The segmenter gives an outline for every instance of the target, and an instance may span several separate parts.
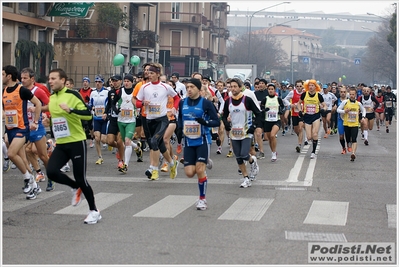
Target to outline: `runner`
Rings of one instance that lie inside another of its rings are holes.
[[[349,92],[349,99],[343,100],[337,109],[338,114],[344,114],[343,118],[343,122],[346,140],[351,140],[352,144],[352,153],[350,159],[353,163],[356,157],[357,143],[358,128],[358,124],[359,110],[361,113],[361,123],[366,125],[365,117],[366,119],[366,111],[360,102],[356,100],[356,88],[351,88]]]
[[[387,90],[385,95],[384,96],[385,117],[386,134],[387,133],[389,133],[389,125],[391,125],[395,107],[394,104],[397,101],[396,96],[392,91],[391,87],[389,86],[387,86],[386,90]]]
[[[380,125],[383,126],[383,123],[385,119],[384,101],[384,97],[382,94],[382,90],[378,89],[377,91],[377,95],[375,97],[379,103],[379,105],[375,110],[375,114],[377,127],[377,131],[381,130],[380,129]]]
[[[228,98],[225,103],[223,115],[224,120],[229,120],[232,124],[230,133],[233,149],[237,163],[244,179],[240,186],[242,188],[246,188],[252,185],[251,181],[255,180],[255,176],[259,173],[259,168],[256,157],[255,155],[250,155],[251,140],[252,140],[255,127],[252,122],[254,114],[257,120],[260,120],[260,115],[261,113],[254,100],[250,97],[248,97],[243,94],[243,87],[242,81],[238,78],[234,78],[230,81],[230,85],[232,96]],[[246,168],[245,161],[249,161],[251,168],[249,176]],[[251,90],[249,89],[244,89],[245,90]]]
[[[76,92],[66,88],[65,84],[67,77],[66,73],[61,69],[52,69],[49,74],[49,84],[54,93],[50,96],[49,109],[52,116],[53,129],[57,144],[49,160],[48,173],[48,177],[55,182],[66,185],[72,188],[73,197],[71,202],[72,206],[77,206],[81,201],[82,191],[88,203],[89,208],[89,212],[84,221],[85,224],[95,224],[102,218],[95,204],[94,193],[86,178],[87,152],[86,135],[82,126],[81,120],[92,120],[92,114],[80,95]],[[59,170],[68,160],[72,160],[73,166],[73,172],[75,181]]]
[[[352,152],[352,149],[350,144],[351,140],[350,139],[346,139],[347,144],[347,148],[346,149],[345,142],[345,134],[343,116],[337,112],[338,116],[337,123],[338,132],[339,136],[339,140],[342,148],[341,154],[345,154],[348,152]],[[334,103],[334,107],[339,107],[342,102],[346,100],[347,100],[347,93],[346,88],[347,87],[343,86],[339,89],[340,95],[340,96]]]
[[[8,65],[2,68],[3,92],[2,100],[3,106],[3,113],[5,117],[5,122],[7,138],[9,143],[8,152],[8,157],[16,166],[20,170],[24,177],[24,184],[23,191],[26,195],[26,199],[34,200],[41,191],[41,188],[36,182],[28,166],[24,146],[28,139],[31,131],[35,131],[39,129],[39,123],[41,111],[41,101],[28,89],[17,83],[18,71],[15,66]],[[33,121],[29,124],[28,115],[28,100],[35,106],[34,115],[32,115]]]
[[[82,83],[83,87],[78,90],[82,97],[86,105],[88,106],[90,101],[90,97],[92,90],[90,86],[90,80],[87,76],[82,79]],[[93,138],[94,140],[93,129],[93,121],[91,120],[89,121],[82,121],[82,124],[84,128],[86,133],[87,139],[90,139],[90,148],[94,148],[94,143]]]
[[[180,101],[179,108],[178,127],[180,132],[182,130],[185,136],[184,142],[184,168],[186,176],[190,178],[197,174],[199,193],[199,198],[196,204],[197,210],[206,210],[207,208],[206,192],[207,186],[207,182],[206,165],[208,161],[209,151],[209,141],[211,141],[211,136],[209,127],[217,127],[220,123],[216,110],[211,102],[200,96],[200,92],[202,85],[199,79],[192,78],[188,80],[186,87],[187,91],[187,96],[184,100]]]
[[[312,159],[316,158],[316,149],[318,141],[318,134],[320,126],[320,104],[325,111],[327,107],[322,96],[319,92],[321,91],[320,87],[314,79],[313,79],[304,84],[305,89],[297,103],[297,107],[299,111],[299,116],[303,118],[305,125],[305,129],[308,141],[312,140],[313,146],[310,158]],[[302,102],[303,104],[303,109],[302,106]]]
[[[148,75],[150,82],[142,86],[137,95],[136,107],[141,108],[145,107],[147,115],[146,122],[142,125],[147,129],[146,131],[150,134],[146,135],[150,149],[150,167],[145,173],[148,178],[152,180],[159,180],[159,158],[161,153],[169,164],[170,166],[170,178],[174,179],[177,174],[178,161],[171,158],[169,153],[166,148],[163,140],[163,136],[169,123],[167,115],[167,106],[168,96],[174,97],[174,108],[177,110],[179,103],[179,96],[169,84],[161,83],[159,77],[163,74],[161,73],[162,65],[158,63],[151,63],[148,70]]]
[[[364,139],[364,143],[367,147],[369,145],[368,134],[368,130],[372,130],[373,129],[375,114],[374,109],[379,106],[379,102],[378,101],[375,97],[370,94],[370,88],[366,87],[363,87],[363,95],[359,96],[357,100],[362,104],[366,111],[366,116],[365,121],[366,122],[361,124],[361,128],[363,132],[362,136]]]
[[[332,106],[333,102],[337,100],[337,98],[334,94],[329,91],[330,87],[326,84],[323,85],[323,91],[319,94],[321,94],[324,100],[324,102],[327,106],[327,110],[323,111],[324,110],[320,110],[320,111],[322,118],[323,127],[325,134],[324,133],[324,138],[328,138],[328,134],[329,136],[331,132],[330,124],[331,122],[332,110]]]

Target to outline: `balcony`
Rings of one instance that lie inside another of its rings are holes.
[[[201,60],[205,60],[212,61],[217,60],[216,54],[215,54],[208,49],[204,49],[200,47],[182,46],[165,46],[161,45],[160,50],[170,50],[171,52],[170,56],[175,57],[179,57],[184,58],[186,55],[199,56]]]
[[[206,17],[205,17],[200,13],[175,12],[167,11],[160,11],[160,23],[163,24],[190,24],[190,25],[199,27],[201,25],[206,25]]]
[[[95,40],[101,39],[106,40],[113,42],[117,42],[117,32],[118,30],[113,27],[109,26],[102,27],[100,28],[98,24],[94,24],[84,23],[86,24],[68,25],[63,25],[63,29],[59,30],[55,36],[55,40],[58,41],[59,38],[71,39],[75,41],[82,40],[86,41]]]
[[[155,32],[148,30],[142,31],[137,29],[133,29],[132,34],[132,46],[136,47],[153,48],[155,47],[157,39]]]

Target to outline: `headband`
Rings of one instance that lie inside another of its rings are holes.
[[[153,72],[160,73],[160,68],[154,66],[150,66],[149,69],[149,71]]]

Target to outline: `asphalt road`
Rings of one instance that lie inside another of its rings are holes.
[[[36,200],[26,200],[22,190],[23,178],[17,169],[3,174],[3,246],[2,263],[6,265],[17,264],[53,265],[58,264],[105,265],[126,264],[193,264],[197,265],[216,264],[255,264],[266,265],[289,264],[308,264],[308,242],[397,242],[396,218],[397,180],[397,124],[393,122],[390,133],[371,131],[369,137],[370,146],[365,146],[360,138],[356,161],[350,163],[349,154],[342,156],[337,134],[324,140],[321,129],[317,159],[310,161],[310,148],[305,146],[302,153],[295,153],[296,137],[289,133],[285,136],[278,134],[278,160],[273,163],[268,142],[264,142],[266,158],[258,161],[261,171],[250,188],[238,188],[241,182],[235,158],[226,158],[228,147],[224,143],[222,155],[216,155],[216,145],[212,145],[213,168],[208,170],[207,211],[197,211],[194,204],[198,196],[197,178],[186,178],[182,164],[178,168],[177,179],[171,180],[168,173],[160,173],[159,181],[151,181],[143,174],[149,165],[148,152],[144,152],[144,163],[137,163],[134,152],[126,175],[117,172],[115,155],[106,149],[102,150],[104,159],[104,165],[94,165],[97,158],[94,148],[89,148],[87,175],[103,218],[97,225],[86,225],[82,222],[88,210],[85,199],[78,207],[70,207],[71,193],[68,187],[57,184],[53,192],[42,192]],[[43,189],[47,183],[40,183]]]

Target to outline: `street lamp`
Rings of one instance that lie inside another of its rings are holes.
[[[370,13],[368,11],[367,15],[378,17],[384,20],[389,21],[389,19],[383,17],[372,13]]]
[[[361,26],[362,29],[368,30],[373,32],[378,33],[377,31],[371,29],[364,26]]]
[[[270,8],[278,6],[284,4],[288,4],[291,2],[281,2],[281,3],[270,6],[259,10],[254,12],[250,17],[249,31],[248,35],[249,33],[248,40],[248,55],[247,59],[249,60],[250,51],[251,33],[252,23],[252,19],[255,14]]]
[[[297,21],[301,20],[298,18],[299,19],[288,20],[290,21],[285,21],[285,22],[274,25],[268,28],[265,34],[266,35],[266,39],[269,39],[268,36],[269,31],[274,27],[278,26],[282,26],[290,22]]]

